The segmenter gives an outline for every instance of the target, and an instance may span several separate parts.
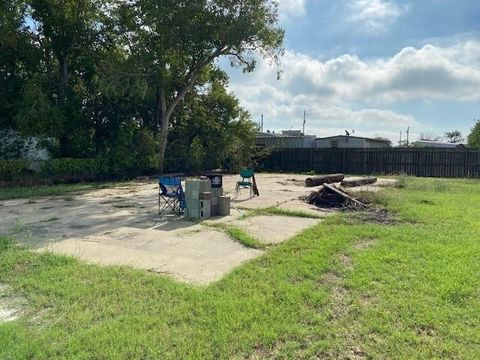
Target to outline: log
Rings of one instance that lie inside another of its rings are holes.
[[[310,177],[305,180],[305,183],[306,187],[312,187],[319,186],[325,184],[329,184],[343,181],[346,175],[342,174],[330,174],[328,175],[318,176],[314,177]]]
[[[355,187],[360,186],[373,184],[377,182],[377,178],[375,177],[366,177],[362,178],[357,178],[347,179],[342,181],[341,186],[346,187]]]

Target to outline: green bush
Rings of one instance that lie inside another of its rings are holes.
[[[30,170],[30,164],[28,161],[18,160],[0,160],[0,181],[14,181],[23,178],[29,174]]]
[[[159,167],[158,146],[157,140],[152,132],[146,129],[141,129],[131,126],[124,126],[118,131],[114,141],[107,143],[100,155],[102,166],[102,172],[109,177],[122,178],[126,178],[134,176],[150,174],[158,171]]]
[[[106,175],[102,170],[100,161],[96,159],[78,159],[65,158],[61,159],[53,159],[42,162],[38,171],[38,176],[41,178],[55,179],[59,181],[89,181],[98,179],[103,177]]]

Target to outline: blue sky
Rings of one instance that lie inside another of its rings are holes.
[[[307,111],[307,133],[324,136],[342,133],[344,129],[355,130],[357,135],[386,137],[398,142],[399,132],[410,126],[413,140],[423,135],[442,135],[445,131],[457,129],[468,135],[475,118],[480,118],[480,1],[473,0],[279,0],[282,27],[286,30],[285,52],[280,69],[270,65],[269,61],[260,59],[257,70],[252,74],[244,74],[234,69],[228,69],[231,80],[230,88],[257,122],[264,113],[266,130],[301,129],[303,110]],[[277,70],[281,70],[281,80],[276,79]]]

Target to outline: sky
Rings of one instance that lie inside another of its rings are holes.
[[[226,62],[221,65],[230,75],[229,90],[239,98],[242,106],[249,111],[254,121],[259,122],[263,113],[265,130],[277,131],[302,128],[304,110],[306,113],[306,133],[321,136],[339,135],[354,129],[357,136],[384,137],[398,143],[401,130],[405,139],[406,130],[410,127],[410,140],[416,140],[422,136],[441,136],[447,131],[458,129],[466,136],[480,115],[480,0],[279,0],[280,26],[286,30],[285,53],[278,68],[267,59],[259,58],[256,72],[244,74],[237,69],[229,68]]]

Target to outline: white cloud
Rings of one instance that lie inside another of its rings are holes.
[[[266,61],[259,61],[257,70],[252,74],[233,79],[230,88],[240,99],[243,105],[257,120],[262,112],[269,121],[269,126],[276,129],[295,127],[300,129],[303,110],[308,109],[309,125],[319,135],[328,134],[340,128],[354,128],[363,131],[367,134],[377,134],[390,137],[401,129],[415,124],[415,120],[412,116],[392,111],[390,106],[409,100],[432,101],[438,100],[459,101],[480,101],[480,41],[469,40],[450,47],[442,47],[427,45],[419,49],[407,47],[390,58],[371,59],[365,60],[353,55],[344,55],[324,61],[303,54],[287,51],[282,61],[282,70],[281,79],[277,80],[277,69],[268,65]]]
[[[364,30],[368,32],[374,33],[386,31],[390,25],[394,23],[397,19],[409,10],[410,5],[399,5],[393,0],[353,0],[348,7],[349,16],[347,20],[355,24],[357,24]]]
[[[306,14],[306,5],[308,0],[277,0],[279,4],[279,12],[281,20],[287,20],[293,17],[297,17],[302,16]]]

